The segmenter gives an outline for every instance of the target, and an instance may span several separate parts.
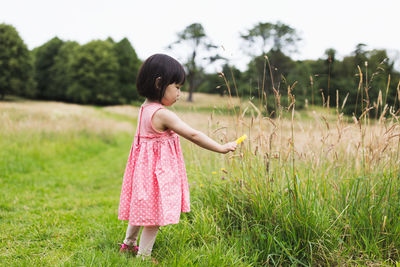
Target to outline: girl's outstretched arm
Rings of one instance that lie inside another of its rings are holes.
[[[160,124],[164,127],[172,130],[181,136],[198,145],[199,146],[212,151],[222,153],[227,153],[235,150],[237,146],[237,142],[230,142],[222,145],[216,142],[212,139],[200,131],[196,130],[192,128],[180,119],[176,114],[169,110],[165,109],[160,109],[153,115],[153,124]]]

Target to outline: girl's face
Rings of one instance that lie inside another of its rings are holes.
[[[170,106],[174,104],[179,98],[180,94],[180,89],[182,86],[182,85],[174,83],[168,85],[165,91],[165,93],[160,103],[166,106]]]

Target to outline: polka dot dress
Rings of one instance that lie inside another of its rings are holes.
[[[138,130],[131,148],[124,175],[120,199],[118,219],[123,220],[129,220],[129,225],[139,225],[143,226],[156,225],[160,226],[179,223],[180,212],[190,212],[190,206],[189,191],[184,161],[179,141],[179,136],[171,130],[160,132],[154,129],[151,122],[152,117],[157,110],[164,108],[161,104],[155,103],[143,104],[139,115]]]

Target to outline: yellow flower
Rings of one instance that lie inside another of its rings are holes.
[[[215,171],[213,171],[212,174],[214,174],[214,175],[218,173]]]
[[[239,144],[244,141],[247,137],[247,136],[245,133],[244,135],[237,139],[236,142],[238,144]]]

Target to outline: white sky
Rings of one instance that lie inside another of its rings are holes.
[[[242,44],[239,35],[260,22],[275,22],[279,20],[297,30],[303,39],[298,46],[299,53],[290,55],[295,59],[316,59],[322,57],[327,47],[336,49],[339,57],[349,55],[358,43],[366,43],[368,49],[386,48],[399,67],[400,35],[400,25],[399,20],[400,0],[338,0],[334,1],[318,0],[277,0],[273,1],[251,0],[201,0],[195,1],[185,0],[130,0],[115,0],[111,1],[99,0],[0,0],[0,22],[13,25],[30,49],[41,45],[56,36],[63,40],[73,40],[82,44],[95,39],[105,39],[110,36],[116,41],[127,37],[142,60],[155,53],[165,53],[180,58],[179,51],[170,51],[165,48],[177,39],[175,34],[196,21],[202,24],[207,34],[216,45],[223,46],[222,54],[230,59],[231,63],[244,70],[249,59],[239,50]]]

